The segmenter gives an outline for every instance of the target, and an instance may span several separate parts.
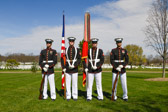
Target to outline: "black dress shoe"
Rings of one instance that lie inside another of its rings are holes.
[[[52,101],[55,101],[55,99],[52,99]]]
[[[67,101],[70,101],[70,99],[67,99]]]
[[[99,101],[103,101],[103,99],[98,99]]]
[[[127,102],[129,100],[127,99],[122,99]]]
[[[88,102],[92,100],[91,99],[87,99]]]
[[[72,99],[75,101],[77,101],[77,99]]]

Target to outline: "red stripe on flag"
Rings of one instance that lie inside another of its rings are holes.
[[[61,57],[62,59],[65,55],[63,52],[61,55]]]
[[[62,43],[65,43],[65,40],[62,40]]]
[[[62,77],[62,89],[64,89],[65,79],[66,78]],[[62,76],[64,76],[64,73],[62,71]]]
[[[63,46],[62,45],[61,50],[65,50],[65,46]]]

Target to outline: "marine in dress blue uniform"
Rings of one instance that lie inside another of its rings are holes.
[[[66,76],[66,98],[68,102],[71,98],[71,79],[72,81],[72,96],[75,102],[76,100],[77,102],[78,96],[78,66],[79,66],[81,61],[81,57],[80,50],[74,46],[74,43],[76,39],[75,37],[70,37],[68,38],[69,42],[69,47],[65,49],[67,50],[65,50],[66,54],[65,52],[66,58],[66,64],[64,64],[64,62],[62,58],[61,59],[61,64],[64,72]]]
[[[122,45],[123,38],[115,38],[116,43],[117,47],[117,48],[112,49],[110,55],[110,61],[113,67],[112,72],[113,75],[112,80],[112,87],[113,89],[113,85],[118,72],[119,72],[119,74],[121,81],[123,92],[123,100],[126,101],[128,100],[127,83],[126,74],[126,70],[125,68],[128,63],[129,59],[128,55],[127,50],[121,47]],[[117,100],[117,83],[114,91],[114,100]],[[118,84],[118,79],[117,82]]]
[[[55,86],[54,73],[54,67],[57,63],[57,51],[51,48],[53,40],[51,39],[45,39],[47,48],[42,50],[40,54],[39,60],[39,64],[41,68],[42,72],[42,77],[44,74],[45,73],[46,73],[45,78],[44,84],[43,95],[43,99],[47,99],[48,98],[47,89],[48,82],[49,80],[50,90],[50,95],[52,100],[54,101],[56,98]]]
[[[92,48],[88,50],[88,65],[87,67],[85,61],[83,61],[83,63],[85,71],[87,74],[87,101],[91,101],[92,99],[92,88],[94,79],[95,77],[96,83],[96,84],[98,96],[97,95],[98,100],[103,100],[102,84],[102,70],[101,66],[103,65],[104,61],[104,57],[103,50],[98,48],[97,49],[97,44],[99,39],[95,38],[93,38],[92,40],[91,38],[92,44]]]

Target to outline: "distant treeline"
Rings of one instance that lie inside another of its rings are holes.
[[[39,55],[28,54],[28,55],[21,53],[15,53],[11,54],[8,54],[4,56],[2,55],[0,55],[0,61],[5,61],[5,62],[9,59],[14,59],[18,62],[24,62],[22,63],[27,62],[38,62],[39,60]],[[146,57],[146,62],[141,64],[144,65],[152,65],[150,64],[157,65],[161,65],[162,63],[162,58],[160,56],[156,55],[157,56],[150,55]],[[110,64],[110,52],[108,52],[110,51],[106,52],[104,56],[105,56],[105,58],[104,63],[109,64]],[[60,53],[58,53],[58,57],[57,58],[59,63],[60,61]]]
[[[38,62],[39,60],[39,55],[28,54],[28,55],[21,53],[15,53],[11,54],[8,54],[4,56],[0,55],[0,61],[5,61],[5,62],[9,59],[14,59],[18,62]],[[60,61],[60,53],[58,53],[58,61]]]
[[[0,60],[3,61],[7,61],[9,59],[14,59],[18,62],[34,62],[32,61],[38,62],[39,55],[35,55],[31,54],[28,55],[20,53],[15,53],[11,54],[8,54],[5,56],[0,55]]]

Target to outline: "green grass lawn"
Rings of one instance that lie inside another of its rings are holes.
[[[41,81],[41,74],[19,73],[10,73],[12,74],[4,73],[0,73],[0,112],[39,112],[37,111],[44,112],[68,112],[72,111],[77,112],[111,112],[116,111],[123,112],[128,111],[128,112],[132,111],[136,112],[140,111],[141,112],[168,112],[168,82],[162,82],[144,81],[144,79],[149,78],[161,77],[161,73],[153,73],[155,74],[147,73],[127,73],[128,90],[128,94],[129,98],[128,102],[125,102],[121,99],[122,95],[122,90],[120,80],[118,86],[118,92],[117,94],[119,98],[116,102],[110,101],[111,91],[112,85],[112,73],[103,73],[102,75],[103,81],[102,79],[104,99],[103,101],[98,101],[96,97],[97,97],[95,84],[94,82],[93,89],[93,99],[90,103],[86,101],[86,93],[85,88],[82,87],[82,75],[79,76],[78,84],[79,96],[78,101],[74,101],[72,100],[68,101],[64,100],[63,96],[63,92],[61,89],[61,73],[56,73],[55,78],[56,85],[57,91],[57,98],[54,102],[49,98],[46,100],[38,100],[40,83]],[[168,74],[165,75],[168,76]]]

